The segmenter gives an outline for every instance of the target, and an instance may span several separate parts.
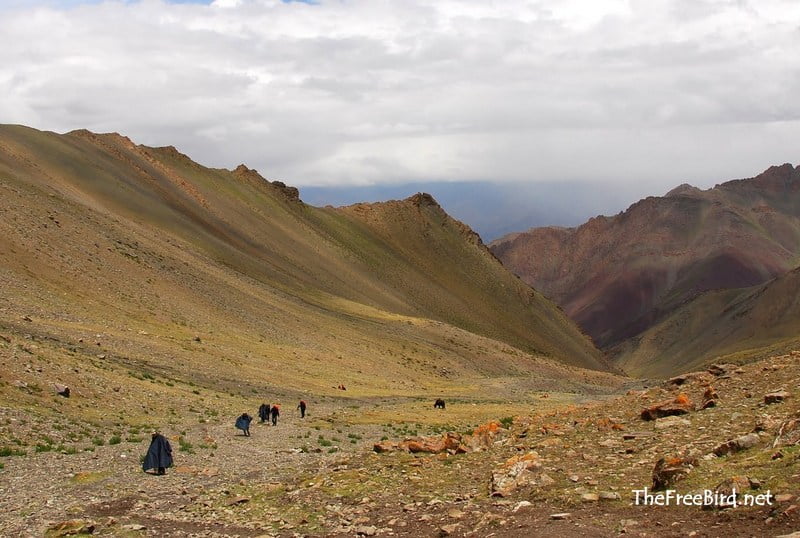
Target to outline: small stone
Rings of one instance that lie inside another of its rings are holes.
[[[453,508],[455,509],[452,509],[447,512],[447,516],[453,519],[460,519],[464,517],[465,513],[463,511]]]
[[[248,503],[250,500],[250,498],[243,496],[238,496],[227,503],[228,506],[238,505]]]
[[[557,513],[549,515],[550,519],[555,520],[564,520],[570,517],[572,513]]]
[[[582,495],[581,496],[581,501],[584,502],[594,502],[598,501],[600,497],[597,493],[586,493]]]
[[[682,426],[690,426],[691,422],[684,418],[677,416],[673,415],[662,418],[656,420],[654,426],[656,430],[670,429]]]
[[[607,491],[603,491],[599,493],[599,498],[603,500],[618,500],[621,498],[620,497],[619,493],[615,492]]]
[[[532,506],[532,503],[528,501],[521,501],[517,503],[513,509],[513,512],[517,512],[522,509],[525,508]]]
[[[356,528],[356,534],[363,536],[373,536],[377,534],[377,528],[374,526],[360,526]]]
[[[459,527],[459,523],[453,523],[455,524],[443,525],[439,528],[439,536],[445,537],[450,536],[456,533]]]
[[[779,494],[774,496],[775,501],[779,503],[786,503],[791,502],[794,498],[795,497],[791,494]]]
[[[569,478],[569,480],[573,482],[577,482],[580,480],[578,475],[571,475]]]

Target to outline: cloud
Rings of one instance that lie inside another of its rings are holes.
[[[204,164],[231,167],[243,161],[270,177],[296,184],[361,184],[434,180],[542,181],[563,180],[711,182],[755,173],[773,163],[799,160],[795,142],[800,134],[800,5],[793,1],[655,0],[606,1],[464,0],[421,1],[323,0],[315,3],[274,0],[215,0],[209,3],[170,3],[157,0],[86,2],[0,2],[0,120],[60,131],[83,127],[100,131],[118,131],[149,145],[173,144]]]

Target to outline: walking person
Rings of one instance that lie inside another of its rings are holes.
[[[152,434],[151,442],[143,462],[143,471],[147,472],[150,469],[155,469],[157,475],[164,475],[166,468],[173,466],[172,451],[171,446],[167,438],[157,431]]]
[[[280,408],[279,404],[273,404],[271,410],[271,421],[273,426],[276,426],[280,412]]]
[[[270,406],[263,402],[259,408],[258,413],[260,420],[262,424],[268,420],[270,413]]]
[[[300,400],[298,407],[299,411],[300,409],[301,418],[304,418],[306,413],[307,404],[304,400]]]
[[[244,435],[245,436],[249,437],[250,435],[249,427],[252,420],[252,418],[249,414],[245,413],[236,419],[235,426],[238,429],[242,430]]]

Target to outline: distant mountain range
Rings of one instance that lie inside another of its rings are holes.
[[[791,288],[796,278],[789,276],[764,288],[755,288],[793,270],[800,260],[800,169],[786,164],[772,167],[754,178],[726,182],[705,191],[683,184],[662,197],[650,197],[636,203],[617,216],[593,218],[578,228],[537,228],[503,237],[489,244],[493,253],[521,278],[557,302],[602,348],[609,350],[630,372],[662,375],[697,364],[720,353],[741,350],[743,345],[773,344],[785,336],[744,322],[754,316],[778,325],[788,323],[795,310],[779,307],[771,290]],[[771,309],[784,313],[768,316],[762,312]],[[736,292],[707,294],[719,290],[741,290]],[[677,357],[674,350],[679,348],[683,350]]]
[[[328,205],[339,206],[362,202],[375,202],[393,199],[403,199],[415,192],[422,191],[430,193],[450,215],[466,223],[480,235],[484,241],[490,241],[510,233],[536,226],[575,226],[595,215],[618,212],[647,192],[639,185],[613,185],[579,180],[567,182],[538,181],[526,183],[485,181],[481,182],[449,182],[435,181],[420,183],[360,186],[337,186],[331,187],[309,186],[300,188],[303,200],[311,205],[322,206]]]

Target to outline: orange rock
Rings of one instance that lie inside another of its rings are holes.
[[[686,395],[682,393],[673,399],[661,402],[643,410],[640,417],[644,420],[653,420],[669,416],[687,414],[695,409],[694,406]]]

